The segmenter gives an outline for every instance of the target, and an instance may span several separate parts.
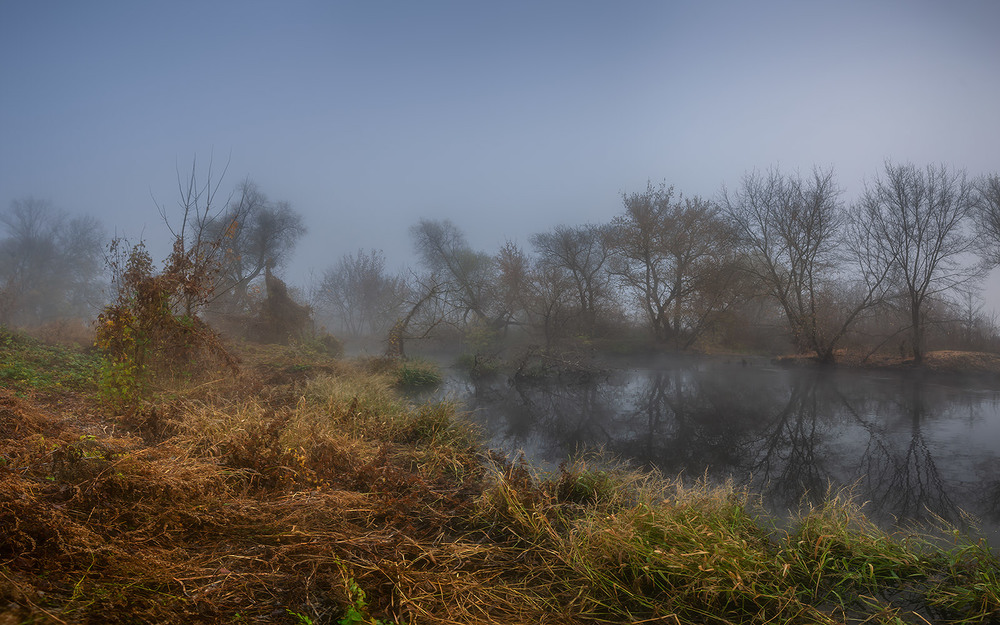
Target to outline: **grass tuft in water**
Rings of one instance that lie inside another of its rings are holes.
[[[440,368],[432,362],[420,360],[404,360],[399,363],[396,372],[396,384],[403,389],[413,390],[434,387],[440,385],[443,380]]]

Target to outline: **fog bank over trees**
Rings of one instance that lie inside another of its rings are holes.
[[[794,351],[831,363],[842,349],[866,356],[879,352],[908,356],[918,363],[929,348],[993,349],[997,347],[996,319],[982,309],[981,288],[983,278],[1000,258],[1000,206],[996,174],[972,179],[965,172],[942,165],[918,166],[887,161],[855,200],[846,199],[833,169],[816,168],[807,175],[772,169],[748,171],[736,185],[723,187],[714,198],[688,197],[672,185],[649,183],[645,191],[622,195],[619,214],[606,223],[564,224],[529,236],[529,249],[509,240],[497,250],[475,250],[469,244],[458,223],[423,218],[410,228],[418,263],[390,280],[397,295],[382,301],[401,302],[407,290],[423,290],[422,306],[436,310],[423,323],[472,351],[495,352],[511,341],[527,344],[637,343],[673,349]],[[357,284],[354,298],[372,303],[371,284],[388,282],[383,261],[367,288],[349,278],[358,258],[383,258],[377,249],[345,256],[325,274],[325,284]],[[319,301],[316,318],[351,340],[365,335],[344,305],[325,306]],[[367,318],[384,327],[400,310],[388,306],[368,308]]]
[[[29,326],[43,324],[66,318],[94,318],[102,303],[103,249],[108,237],[97,219],[89,216],[72,216],[45,200],[28,197],[12,201],[8,209],[0,212],[0,324],[12,326]]]
[[[415,261],[403,270],[389,270],[383,249],[332,250],[328,267],[308,278],[284,275],[298,244],[307,234],[308,219],[288,202],[272,199],[249,177],[229,187],[221,174],[193,162],[190,172],[177,174],[177,204],[155,202],[174,249],[160,271],[173,276],[178,286],[175,315],[201,315],[226,334],[254,339],[273,295],[280,292],[308,325],[278,332],[279,340],[307,340],[328,331],[358,349],[402,355],[413,341],[454,347],[490,359],[511,348],[575,348],[796,352],[830,363],[846,350],[866,357],[879,352],[920,360],[929,349],[947,348],[986,350],[1000,349],[995,318],[983,310],[980,293],[983,276],[1000,262],[1000,179],[996,173],[975,178],[949,166],[886,162],[855,199],[845,198],[834,169],[817,168],[806,174],[772,168],[751,171],[712,197],[686,196],[679,187],[650,181],[644,191],[622,194],[617,214],[605,223],[566,223],[490,250],[474,249],[458,222],[427,216],[409,226]],[[82,325],[108,300],[109,269],[126,241],[110,238],[91,216],[72,217],[43,200],[23,197],[0,214],[0,324],[33,327],[71,319]],[[304,286],[288,292],[285,280]]]

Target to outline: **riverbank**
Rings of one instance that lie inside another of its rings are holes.
[[[396,391],[402,376],[384,361],[344,362],[299,349],[243,346],[240,374],[163,385],[130,410],[112,410],[98,398],[93,355],[16,338],[0,343],[0,623],[592,623],[596,622],[729,623],[801,622],[820,623],[992,622],[1000,616],[1000,561],[983,546],[946,529],[887,533],[874,526],[847,493],[836,493],[779,529],[748,494],[732,486],[685,485],[659,475],[573,462],[552,475],[497,457],[481,446],[474,427],[448,402],[413,404]]]
[[[952,350],[939,350],[926,352],[922,363],[916,363],[912,357],[892,357],[884,355],[873,355],[865,358],[862,354],[843,351],[837,353],[836,361],[831,364],[821,363],[815,357],[807,355],[786,355],[775,358],[772,362],[787,366],[828,366],[868,370],[878,370],[902,372],[925,373],[950,377],[972,378],[1000,385],[1000,354]]]

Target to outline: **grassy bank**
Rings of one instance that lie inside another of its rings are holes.
[[[403,374],[384,363],[347,363],[287,349],[244,347],[240,373],[163,389],[130,411],[105,408],[86,375],[66,374],[57,384],[31,371],[64,361],[40,359],[41,343],[12,342],[2,348],[0,363],[18,362],[17,381],[5,377],[0,397],[0,623],[624,623],[988,623],[1000,618],[1000,563],[987,549],[947,530],[933,539],[914,533],[887,533],[873,526],[850,497],[833,495],[785,529],[774,526],[748,495],[730,486],[686,486],[658,476],[577,462],[550,476],[493,456],[479,445],[475,430],[450,403],[411,404],[397,390]],[[68,352],[66,370],[97,365]]]

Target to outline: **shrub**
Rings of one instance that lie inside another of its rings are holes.
[[[208,279],[191,274],[192,262],[186,257],[190,254],[176,243],[163,272],[155,274],[152,260],[143,243],[131,247],[117,239],[110,246],[110,263],[116,290],[115,298],[98,317],[95,344],[103,356],[100,384],[104,398],[119,406],[134,404],[146,391],[152,378],[158,374],[189,378],[219,364],[235,367],[237,362],[223,347],[216,334],[194,312],[211,294]]]

